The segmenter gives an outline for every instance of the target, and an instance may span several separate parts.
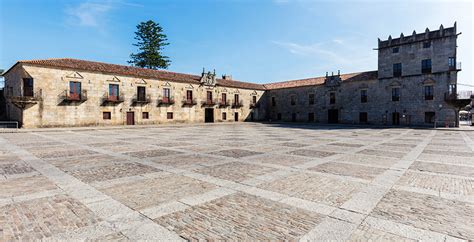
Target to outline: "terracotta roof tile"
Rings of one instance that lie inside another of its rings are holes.
[[[324,84],[326,77],[322,76],[318,77],[302,79],[280,82],[265,84],[266,89],[272,90],[273,89],[277,89],[292,88],[308,86],[320,85]],[[367,72],[362,72],[345,74],[341,74],[340,77],[343,82],[361,81],[374,80],[378,78],[378,71],[369,71]]]
[[[112,74],[137,77],[142,78],[159,79],[159,80],[199,84],[200,82],[201,76],[160,70],[154,70],[129,66],[120,65],[97,62],[66,58],[59,58],[55,59],[29,60],[18,61],[18,63],[48,67],[60,68],[78,70],[98,72]],[[263,90],[264,86],[260,84],[249,83],[231,80],[217,79],[217,85],[222,86],[238,88]]]

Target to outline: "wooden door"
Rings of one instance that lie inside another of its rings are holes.
[[[235,112],[234,117],[234,121],[238,122],[239,118],[238,116],[239,116],[238,112]]]
[[[206,108],[205,111],[205,121],[206,123],[213,122],[214,122],[214,109],[212,108]]]
[[[328,112],[328,123],[338,123],[338,109],[329,109]]]
[[[393,114],[392,112],[392,124],[395,125],[399,125],[400,123],[400,116],[398,112],[394,112]]]
[[[127,118],[126,122],[127,120],[127,125],[134,125],[134,112],[127,112]]]

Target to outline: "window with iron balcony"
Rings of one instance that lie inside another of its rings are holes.
[[[424,99],[427,100],[433,100],[433,86],[431,85],[427,86],[424,86]]]
[[[426,60],[422,60],[422,73],[425,74],[430,74],[432,71],[432,64],[431,59],[424,59]]]

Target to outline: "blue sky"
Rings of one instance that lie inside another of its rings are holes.
[[[137,23],[151,19],[161,24],[170,42],[165,51],[172,61],[169,71],[199,74],[203,67],[216,70],[217,74],[231,74],[234,79],[260,83],[297,79],[324,75],[325,73],[339,70],[343,73],[373,70],[377,69],[377,54],[374,49],[377,45],[377,38],[386,39],[388,35],[397,36],[402,32],[407,35],[415,31],[422,32],[427,28],[436,29],[441,24],[450,28],[457,20],[458,31],[463,32],[458,39],[458,61],[462,62],[463,69],[458,78],[459,82],[474,85],[473,74],[473,4],[469,1],[398,1],[384,2],[372,0],[360,1],[334,1],[250,0],[220,1],[177,0],[172,1],[104,0],[34,0],[0,0],[0,69],[7,69],[18,60],[67,57],[121,64],[127,64],[130,53],[134,52],[134,33]]]

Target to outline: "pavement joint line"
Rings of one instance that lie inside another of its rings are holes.
[[[358,193],[354,195],[339,208],[355,212],[369,215],[371,211],[375,208],[382,198],[393,186],[398,181],[399,177],[397,177],[391,181],[391,187],[388,183],[387,186],[381,187],[374,186],[376,182],[372,185],[370,185]],[[322,226],[317,226],[302,238],[308,238],[315,239],[315,236],[325,236],[328,234],[334,233],[334,231],[330,231],[333,226],[337,228],[342,225],[328,221],[329,226],[321,227]],[[435,134],[435,131],[432,131],[428,136],[423,139],[423,141],[404,157],[400,160],[404,160],[408,161],[407,158],[414,158],[410,161],[413,163],[417,157],[423,150]],[[376,181],[386,176],[387,171],[375,177],[374,181]],[[351,235],[357,228],[365,219],[351,228]],[[396,136],[397,137],[407,134],[408,131]],[[330,236],[329,239],[333,239]]]
[[[395,222],[370,216],[369,216],[361,223],[371,227],[384,231],[397,235],[411,239],[423,241],[446,241],[447,239],[458,240],[460,239],[451,236],[432,231],[428,230],[420,229],[412,226],[399,223]]]
[[[34,156],[25,150],[24,150],[19,147],[12,144],[5,144],[5,146],[20,157],[24,157],[28,159],[27,163],[35,169],[54,182],[59,187],[64,188],[61,184],[65,181],[58,182],[58,177],[62,177],[73,182],[66,182],[76,189],[87,191],[93,191],[97,194],[101,194],[102,198],[103,197],[111,198],[109,196],[102,193],[97,190],[91,186],[80,181],[74,177],[70,175],[65,173],[59,169],[48,163]],[[144,237],[147,238],[165,238],[174,239],[178,240],[180,238],[178,235],[151,221],[141,220],[143,221],[137,221],[141,225],[156,229],[150,234],[153,237]],[[64,189],[68,195],[70,195],[81,202],[84,202],[88,198],[83,196],[83,194],[79,195],[78,193],[71,193],[68,189]],[[123,212],[140,214],[139,213],[123,205],[122,204],[121,213],[116,215],[120,217]],[[70,143],[59,140],[56,140],[65,143]],[[88,206],[86,201],[83,205]],[[44,136],[39,134],[35,133],[35,135]],[[105,218],[106,221],[113,223]],[[104,206],[109,206],[108,204],[104,204]],[[97,211],[91,210],[95,213]],[[140,237],[136,238],[140,240]]]

